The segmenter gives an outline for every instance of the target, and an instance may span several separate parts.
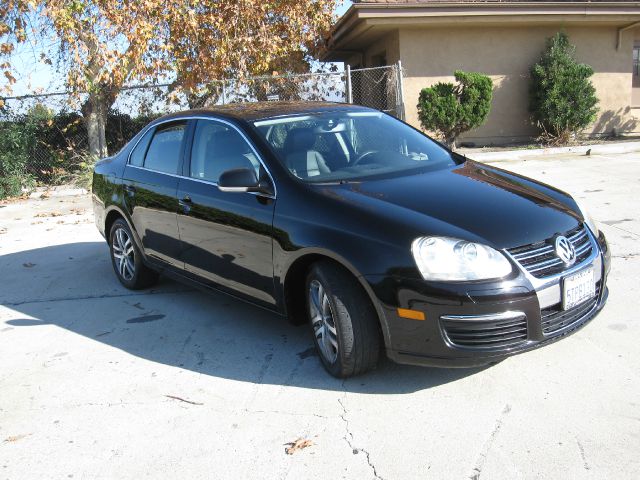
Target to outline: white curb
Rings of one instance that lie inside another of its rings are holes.
[[[48,197],[54,197],[77,196],[84,195],[88,193],[87,189],[68,186],[61,185],[63,186],[43,187],[39,187],[34,191],[30,193],[29,198],[35,199],[39,199],[44,195]]]
[[[545,148],[528,150],[524,149],[507,150],[492,152],[474,152],[473,149],[460,149],[459,153],[466,154],[472,159],[480,161],[502,161],[527,158],[533,157],[559,155],[564,154],[585,155],[589,149],[592,155],[599,154],[619,154],[640,151],[640,142],[622,142],[620,143],[610,143],[578,146]]]

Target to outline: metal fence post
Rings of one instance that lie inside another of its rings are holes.
[[[351,79],[351,68],[349,64],[347,64],[346,69],[346,75],[345,79],[346,83],[345,87],[346,93],[346,99],[348,104],[352,104],[353,102],[352,84]]]
[[[396,86],[397,94],[397,98],[396,102],[397,104],[397,108],[398,118],[402,120],[406,120],[405,111],[404,99],[403,82],[403,77],[401,60],[398,60],[396,67],[397,81],[397,88]]]

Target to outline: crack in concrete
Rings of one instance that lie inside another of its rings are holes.
[[[375,479],[384,480],[384,478],[378,474],[377,470],[375,466],[371,460],[370,453],[366,449],[362,448],[357,448],[353,442],[354,438],[353,434],[350,430],[349,423],[348,419],[346,417],[348,413],[346,407],[343,402],[342,399],[338,398],[338,403],[341,405],[343,412],[339,417],[344,421],[346,434],[343,438],[348,445],[351,449],[353,454],[355,455],[362,451],[365,454],[367,462],[373,473]],[[346,390],[344,393],[344,397],[346,400]],[[344,380],[343,382],[343,388],[344,386]]]
[[[473,468],[468,478],[472,480],[477,480],[479,479],[486,460],[491,449],[494,441],[502,425],[504,418],[511,410],[511,405],[506,404],[496,421],[493,429],[489,437],[483,446],[480,452]]]
[[[632,235],[636,237],[640,237],[640,234],[633,232],[630,231],[620,227],[617,225],[608,225],[609,227],[617,229],[626,233]]]
[[[0,305],[10,307],[28,304],[43,303],[68,301],[96,299],[117,298],[123,297],[146,296],[164,294],[174,294],[195,292],[195,289],[163,291],[137,292],[117,294],[90,295],[74,297],[61,297],[36,300],[27,300],[19,302],[8,302],[0,303]]]
[[[624,258],[622,259],[634,258],[640,256],[640,254],[638,253],[629,253],[625,254],[622,254],[612,255],[612,258]]]
[[[577,437],[576,438],[576,442],[583,462],[583,466],[585,470],[590,470],[590,467],[587,461],[583,445],[581,443]]]
[[[311,416],[324,419],[328,419],[329,417],[322,415],[314,413],[305,413],[289,412],[277,410],[251,410],[244,407],[243,412],[251,414],[274,414],[290,416],[303,417],[309,417]]]

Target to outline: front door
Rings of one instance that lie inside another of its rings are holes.
[[[275,198],[245,193],[221,192],[216,185],[221,173],[234,168],[254,168],[257,175],[269,178],[255,151],[241,132],[229,123],[213,120],[198,120],[195,127],[190,155],[190,162],[186,162],[184,174],[178,185],[178,198],[181,207],[178,214],[178,226],[183,246],[180,257],[187,271],[214,285],[251,298],[271,307],[275,306],[273,275],[272,246],[272,226]]]
[[[179,237],[177,221],[178,201],[177,202],[178,174],[184,149],[187,122],[182,121],[162,124],[148,131],[138,143],[132,152],[123,175],[123,185],[126,205],[135,229],[148,256],[182,268],[183,264],[179,257],[181,245]]]

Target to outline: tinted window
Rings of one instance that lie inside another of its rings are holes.
[[[237,130],[225,124],[214,121],[199,120],[196,126],[191,155],[190,177],[217,182],[221,173],[231,169],[244,168],[253,168],[258,177],[260,164],[248,144]]]
[[[130,164],[139,167],[143,166],[145,155],[154,131],[151,127],[139,142],[133,150],[130,157]]]
[[[186,123],[181,123],[158,127],[148,148],[144,164],[145,168],[161,172],[176,174],[178,169],[182,144],[186,128]]]
[[[348,180],[361,180],[370,176],[421,173],[450,167],[456,165],[450,153],[431,139],[389,115],[373,111],[356,111],[352,112],[331,112],[285,118],[261,120],[254,123],[257,130],[268,142],[282,163],[293,174],[307,182],[330,182]]]

